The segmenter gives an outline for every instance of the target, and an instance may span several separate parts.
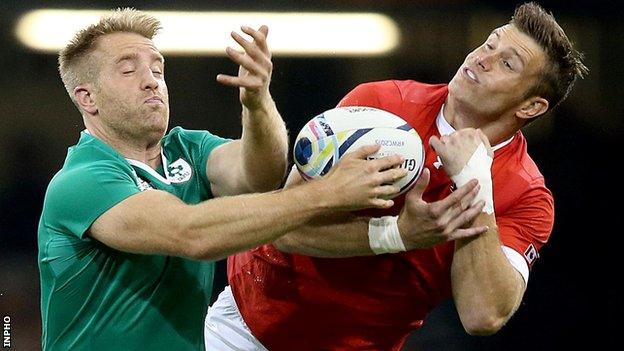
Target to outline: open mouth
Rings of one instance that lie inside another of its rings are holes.
[[[476,83],[479,83],[479,80],[475,73],[470,69],[468,68],[464,68],[464,72],[468,78]]]

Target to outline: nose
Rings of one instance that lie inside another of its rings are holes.
[[[492,55],[484,54],[483,55],[477,56],[475,62],[476,60],[476,65],[480,67],[483,71],[488,71],[491,69],[491,65]]]
[[[141,88],[144,90],[157,90],[159,85],[158,80],[155,76],[151,69],[152,68],[147,67],[149,68],[143,69],[144,73],[142,77]]]

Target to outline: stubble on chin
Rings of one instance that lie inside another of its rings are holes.
[[[120,99],[115,96],[110,96],[107,94],[100,94],[100,103],[108,107],[100,109],[102,122],[108,124],[111,129],[120,137],[126,140],[161,138],[164,134],[167,128],[169,112],[168,106],[166,102],[162,105],[154,105],[140,104]]]

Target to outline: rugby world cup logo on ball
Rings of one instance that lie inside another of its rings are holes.
[[[384,110],[368,107],[353,106],[335,108],[324,112],[307,122],[298,135],[295,141],[293,154],[296,167],[304,179],[312,179],[325,175],[340,159],[343,155],[365,145],[372,144],[379,144],[382,148],[370,158],[377,158],[395,154],[402,155],[405,160],[402,167],[409,171],[407,175],[395,182],[403,194],[411,187],[421,174],[424,162],[424,149],[421,139],[415,130],[401,118]]]

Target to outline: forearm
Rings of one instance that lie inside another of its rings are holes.
[[[304,225],[276,239],[273,243],[279,250],[284,252],[301,254],[310,256],[332,258],[374,255],[370,247],[368,237],[368,217],[359,217],[346,213],[334,213],[330,215],[326,215],[321,218],[316,218]]]
[[[278,250],[289,253],[294,253],[317,257],[333,258],[375,255],[370,247],[368,236],[368,223],[370,218],[357,216],[350,212],[334,212],[315,219],[275,240],[273,244]],[[286,188],[306,183],[294,166],[285,184]]]
[[[223,258],[233,253],[245,250],[273,240],[296,227],[305,223],[312,218],[323,214],[329,211],[328,207],[323,203],[321,198],[315,199],[311,198],[309,190],[304,190],[311,184],[287,191],[276,191],[272,193],[244,195],[246,198],[242,201],[241,197],[227,197],[216,199],[192,206],[190,213],[185,219],[183,232],[187,243],[191,245],[189,256],[198,259],[209,259],[213,260]],[[284,204],[280,206],[273,206],[277,203]]]
[[[158,190],[146,191],[130,196],[100,215],[90,228],[90,235],[111,248],[127,252],[145,254],[158,254],[189,257],[196,259],[219,259],[238,251],[242,251],[273,240],[298,226],[309,223],[312,218],[325,216],[335,212],[359,210],[365,208],[387,209],[393,205],[391,201],[380,199],[379,196],[390,196],[398,190],[383,185],[405,175],[395,168],[403,161],[398,157],[393,156],[367,161],[367,157],[378,150],[379,146],[364,146],[342,158],[341,162],[322,178],[287,190],[281,190],[270,193],[218,198],[189,206],[171,194]]]
[[[288,137],[286,127],[273,101],[269,96],[252,111],[243,105],[243,130],[241,139],[242,145],[241,151],[242,155],[242,171],[249,184],[250,190],[259,192],[271,190],[277,188],[283,180],[286,171],[288,150]]]
[[[502,250],[494,215],[483,213],[475,220],[474,226],[486,225],[490,228],[486,233],[467,239],[460,239],[456,241],[451,273],[453,292],[454,298],[460,318],[464,327],[470,334],[487,335],[495,333],[504,325],[513,314],[519,305],[524,291],[524,282],[521,276],[510,263]]]
[[[126,252],[141,254],[157,254],[207,260],[216,260],[227,256],[235,252],[251,248],[270,241],[299,225],[305,224],[310,218],[337,210],[320,194],[322,189],[314,189],[320,184],[312,183],[287,191],[277,191],[270,193],[218,198],[193,205],[186,204],[174,196],[163,191],[147,191],[131,196],[102,214],[90,227],[89,234],[111,248]]]

